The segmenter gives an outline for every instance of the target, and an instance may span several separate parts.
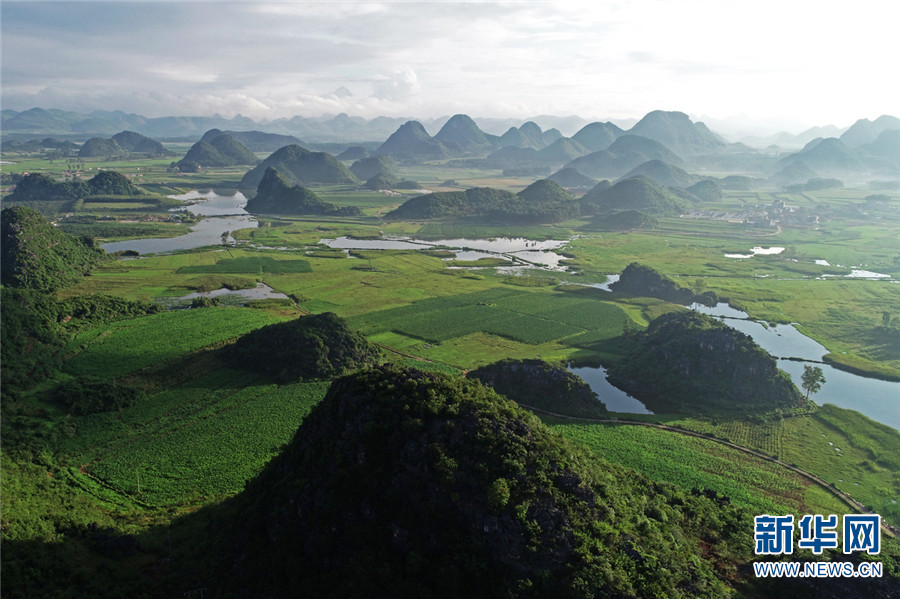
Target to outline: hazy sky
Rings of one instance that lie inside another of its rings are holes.
[[[652,109],[679,110],[696,117],[723,118],[743,114],[753,120],[774,119],[799,125],[849,125],[857,119],[900,113],[895,16],[891,3],[880,0],[845,2],[796,1],[654,0],[571,2],[84,2],[2,1],[2,107],[21,111],[35,106],[83,111],[119,109],[148,116],[242,114],[257,119],[344,112],[369,118],[379,115],[425,118],[462,112],[481,117],[525,117],[548,114],[608,119],[639,117]]]

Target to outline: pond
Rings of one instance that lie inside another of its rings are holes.
[[[319,242],[334,249],[387,250],[410,250],[448,249],[456,253],[452,260],[474,260],[487,257],[496,257],[508,259],[521,267],[537,267],[549,270],[566,270],[558,263],[565,258],[553,251],[564,246],[568,240],[546,240],[540,241],[521,238],[503,238],[481,239],[460,238],[452,239],[425,240],[403,237],[376,239],[356,239],[348,237],[341,237],[334,239],[323,239]]]
[[[605,368],[583,367],[575,367],[569,364],[568,370],[582,378],[598,396],[609,411],[637,414],[653,414],[641,402],[620,389],[612,385],[606,378],[607,374]]]
[[[259,225],[256,220],[243,209],[248,199],[240,192],[204,190],[169,197],[196,202],[188,206],[176,210],[186,210],[205,217],[192,227],[190,233],[176,237],[148,239],[138,239],[102,244],[101,248],[110,253],[127,250],[136,251],[142,254],[160,253],[197,248],[212,245],[222,245],[222,234],[240,229],[255,228]],[[229,243],[234,243],[234,239],[229,236],[225,239]]]

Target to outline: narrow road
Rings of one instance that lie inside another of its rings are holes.
[[[595,419],[577,418],[547,411],[523,404],[518,404],[535,412],[559,418],[588,423],[602,423],[643,426],[665,430],[706,439],[755,456],[779,465],[800,475],[823,488],[843,501],[854,510],[860,513],[871,513],[867,507],[853,498],[848,494],[838,489],[821,478],[813,474],[757,450],[699,432],[662,424],[638,421],[615,419]],[[900,529],[892,525],[885,523],[882,519],[882,530],[894,539],[900,537]]]

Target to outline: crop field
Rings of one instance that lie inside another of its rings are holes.
[[[782,467],[729,448],[708,440],[650,428],[634,426],[594,424],[555,424],[551,427],[557,432],[588,448],[605,459],[644,472],[654,479],[671,482],[688,491],[694,488],[711,489],[758,514],[769,513],[846,513],[848,508],[821,489]]]
[[[308,261],[300,259],[279,259],[269,256],[249,256],[236,258],[223,259],[214,264],[185,266],[179,268],[176,272],[180,274],[217,273],[258,274],[269,273],[277,274],[296,273],[306,273],[312,270]]]
[[[279,386],[261,381],[256,376],[232,370],[215,370],[150,397],[142,404],[117,413],[82,419],[76,423],[79,433],[64,446],[66,462],[77,465],[83,477],[97,480],[111,490],[149,506],[174,506],[238,492],[293,435],[305,416],[324,395],[329,382],[301,383]]]
[[[185,355],[283,319],[274,316],[265,311],[239,308],[216,308],[172,311],[112,323],[89,331],[75,338],[68,350],[76,354],[66,364],[66,371],[72,375],[115,378],[150,366],[177,359]]]
[[[121,240],[135,238],[152,238],[156,237],[163,238],[187,234],[191,228],[188,224],[174,223],[144,222],[98,221],[93,223],[78,223],[64,222],[58,223],[58,227],[67,233],[78,236],[86,236],[101,240]]]
[[[390,330],[429,341],[439,342],[480,332],[497,335],[527,344],[536,345],[582,333],[587,329],[595,331],[600,339],[620,335],[626,316],[616,305],[561,294],[496,288],[487,291],[423,300],[404,307],[371,313],[350,319],[350,324],[368,335]],[[576,318],[579,314],[587,317],[580,321]]]
[[[814,415],[794,417],[771,423],[751,423],[726,420],[713,423],[693,418],[666,423],[713,435],[753,449],[757,449],[818,476],[872,509],[896,525],[900,524],[900,506],[897,502],[900,490],[900,434],[857,413],[826,404]]]

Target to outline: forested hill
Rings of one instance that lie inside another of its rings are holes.
[[[732,414],[763,413],[778,409],[790,410],[802,405],[803,397],[786,374],[778,369],[776,360],[756,344],[751,337],[728,326],[714,318],[690,311],[679,311],[662,315],[651,322],[647,329],[629,339],[630,348],[624,359],[610,366],[608,370],[610,382],[640,400],[651,410],[656,413]]]
[[[281,214],[290,215],[311,214],[341,216],[358,216],[362,214],[361,210],[357,207],[339,207],[333,204],[323,201],[312,191],[299,185],[291,187],[279,173],[273,168],[269,166],[258,186],[255,196],[247,202],[245,209],[252,214]]]
[[[749,514],[726,503],[687,493],[588,455],[548,430],[538,419],[474,381],[387,365],[334,381],[325,399],[308,416],[288,446],[227,507],[226,514],[206,529],[210,544],[197,557],[194,568],[203,572],[212,597],[224,592],[236,597],[294,597],[298,596],[495,597],[721,597],[730,595],[731,583],[721,572],[734,572],[736,563],[747,558],[748,542],[733,535],[750,527]],[[197,580],[188,567],[185,579]]]
[[[610,290],[625,295],[641,297],[652,297],[674,303],[685,305],[698,302],[708,306],[713,306],[719,301],[714,292],[698,289],[694,291],[680,285],[668,277],[648,266],[636,262],[628,265],[621,274],[619,280],[609,286]]]
[[[106,252],[94,246],[93,240],[75,237],[60,231],[35,210],[22,206],[16,206],[2,210],[0,214],[0,275],[4,286],[52,291],[75,283],[106,256]]]
[[[462,192],[436,192],[412,198],[385,216],[391,220],[408,220],[481,216],[487,217],[497,222],[524,223],[553,223],[577,217],[579,213],[579,203],[555,182],[547,180],[539,180],[517,194],[493,188],[472,188]]]
[[[506,359],[481,367],[468,373],[468,377],[478,380],[491,387],[500,394],[529,408],[536,408],[556,414],[586,418],[599,418],[608,416],[606,407],[593,390],[580,377],[560,366],[550,364],[539,359],[520,360]]]
[[[376,364],[381,358],[380,350],[359,333],[350,330],[345,321],[332,313],[321,313],[263,327],[244,335],[233,345],[222,350],[224,359],[234,367],[267,375],[283,383],[309,379],[327,379],[345,374],[353,370]]]
[[[289,145],[278,149],[257,166],[246,173],[240,183],[240,187],[254,187],[258,186],[268,168],[273,168],[291,184],[300,184],[307,186],[314,184],[355,184],[360,182],[349,170],[345,165],[328,153],[311,151],[298,145]]]
[[[39,202],[72,201],[98,195],[135,196],[144,195],[143,191],[131,183],[129,179],[117,171],[101,171],[88,181],[77,180],[57,181],[45,173],[33,173],[25,175],[17,184],[13,193],[4,198],[4,203],[11,204],[22,202]]]

